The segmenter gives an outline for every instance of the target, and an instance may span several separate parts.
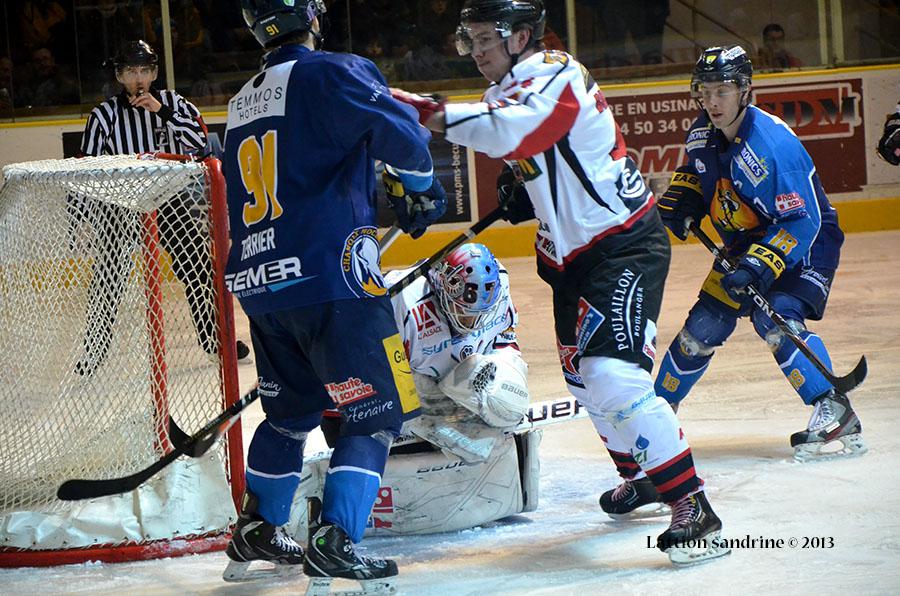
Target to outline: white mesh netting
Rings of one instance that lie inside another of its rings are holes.
[[[204,460],[182,462],[132,495],[104,498],[105,504],[65,503],[55,498],[58,485],[69,478],[108,478],[130,474],[153,463],[169,447],[164,424],[169,413],[190,434],[222,411],[221,371],[213,270],[208,182],[204,164],[118,156],[19,163],[3,167],[4,185],[0,193],[0,327],[8,353],[0,373],[0,547],[45,549],[158,539],[200,534],[226,528],[233,516],[222,448],[213,449]],[[216,502],[191,503],[207,492]],[[84,520],[85,511],[94,509],[99,521]],[[126,518],[110,525],[109,515]],[[152,510],[153,521],[141,517]]]

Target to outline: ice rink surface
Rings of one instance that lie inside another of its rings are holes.
[[[900,349],[900,231],[848,235],[825,320],[809,324],[827,343],[837,374],[847,373],[863,353],[869,360],[869,377],[850,398],[860,417],[870,452],[856,459],[794,464],[788,436],[805,426],[811,412],[794,393],[747,319],[714,358],[709,371],[682,405],[679,416],[692,447],[698,472],[705,481],[710,501],[724,525],[723,536],[730,539],[759,538],[784,541],[781,548],[735,548],[730,556],[690,568],[676,569],[654,545],[656,536],[668,526],[668,516],[621,523],[606,518],[596,503],[600,493],[618,484],[615,470],[587,419],[546,427],[541,452],[541,490],[539,510],[471,530],[432,536],[375,538],[363,541],[366,554],[395,557],[400,565],[398,592],[411,595],[564,594],[678,594],[701,593],[762,594],[900,594]],[[43,569],[0,570],[0,594],[301,594],[307,586],[304,578],[247,584],[227,584],[220,579],[227,560],[223,552],[168,560],[120,564],[89,564]],[[536,276],[532,258],[507,259],[513,296],[520,313],[519,342],[530,367],[532,401],[556,398],[565,393],[553,338],[549,291]],[[659,360],[680,326],[713,259],[701,245],[675,246],[659,327]],[[256,404],[244,419],[245,445],[262,415]],[[256,374],[252,364],[241,366],[241,384],[248,388]],[[248,339],[246,319],[239,315],[238,337]],[[307,452],[317,448],[313,437]]]

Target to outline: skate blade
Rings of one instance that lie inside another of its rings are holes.
[[[731,553],[731,548],[723,544],[720,544],[720,531],[715,531],[710,533],[695,541],[691,542],[695,544],[669,548],[665,552],[669,557],[672,564],[678,567],[684,567],[706,562],[711,560]]]
[[[395,577],[379,579],[363,580],[355,580],[326,577],[311,577],[305,593],[306,596],[374,596],[386,594],[396,594],[396,589],[394,582]],[[332,580],[351,582],[358,582],[359,586],[357,589],[338,590],[332,591]]]
[[[658,517],[671,515],[671,508],[664,503],[656,502],[639,507],[627,513],[615,514],[617,513],[606,513],[610,518],[616,521],[621,521],[638,520],[648,518]]]
[[[284,577],[292,577],[302,574],[302,564],[291,565],[281,564],[271,564],[267,567],[258,567],[250,570],[252,561],[243,562],[230,560],[222,576],[224,581],[229,582],[241,582]],[[265,565],[264,561],[259,563]]]
[[[868,448],[860,432],[840,437],[828,442],[809,443],[798,445],[794,448],[794,460],[798,462],[821,461],[830,460],[839,458],[860,456],[867,452]],[[842,445],[836,450],[832,449],[838,443]]]

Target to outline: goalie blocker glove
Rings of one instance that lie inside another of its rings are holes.
[[[877,151],[880,157],[892,165],[900,165],[900,104],[897,111],[887,117],[884,127],[884,131],[877,148]]]
[[[506,164],[497,179],[497,190],[499,206],[501,210],[503,219],[512,224],[516,224],[531,220],[536,217],[531,199],[522,180],[511,166]]]
[[[447,207],[447,200],[445,192],[439,180],[435,176],[431,177],[430,187],[414,190],[413,185],[423,185],[421,176],[405,175],[386,165],[382,177],[388,199],[397,219],[397,225],[414,239],[421,237],[429,226],[439,220],[445,212]]]
[[[669,186],[658,201],[658,209],[663,223],[679,239],[685,242],[689,233],[689,226],[692,221],[699,224],[705,215],[707,210],[703,197],[699,177],[689,166],[679,166],[673,174]]]
[[[752,244],[739,262],[735,271],[724,276],[721,281],[722,287],[731,299],[741,304],[745,303],[748,298],[746,290],[751,284],[761,296],[765,296],[775,281],[785,269],[784,257],[780,252],[769,246],[761,244]]]

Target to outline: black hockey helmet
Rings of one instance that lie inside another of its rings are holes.
[[[117,71],[130,66],[158,66],[159,61],[158,56],[151,46],[146,42],[142,40],[137,40],[124,43],[120,48],[113,59],[113,65]]]
[[[736,84],[742,89],[747,88],[751,85],[752,75],[752,63],[745,50],[740,45],[712,47],[704,50],[697,62],[694,69],[691,85],[692,91],[696,91],[699,84],[717,82],[732,82]]]
[[[275,42],[294,34],[311,31],[313,20],[326,12],[326,8],[323,0],[241,0],[244,20],[259,43],[264,47],[271,46]]]
[[[534,45],[543,39],[546,23],[546,12],[543,0],[466,0],[460,14],[460,25],[457,31],[457,49],[461,55],[466,55],[472,52],[472,40],[469,34],[467,24],[472,23],[489,22],[494,23],[501,38],[505,40],[515,31],[522,29],[526,25],[531,27],[531,36],[530,45]]]

